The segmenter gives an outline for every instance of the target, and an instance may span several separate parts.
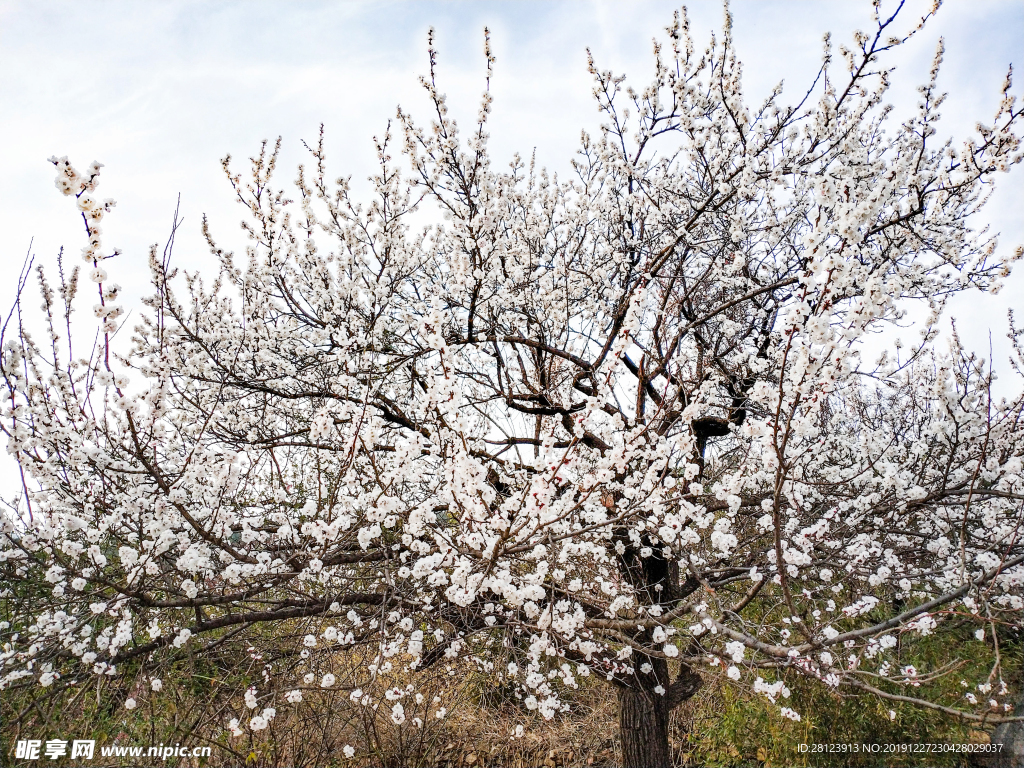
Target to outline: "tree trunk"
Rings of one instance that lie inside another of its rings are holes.
[[[618,680],[619,725],[624,768],[672,768],[672,756],[669,740],[669,714],[671,710],[694,695],[702,685],[701,677],[684,662],[680,664],[677,678],[673,683],[666,658],[634,653],[630,663],[633,668],[630,678]],[[630,538],[624,527],[616,530],[618,542],[624,545],[618,559],[620,573],[652,604],[657,601],[670,608],[698,588],[696,580],[680,584],[679,562],[661,556],[657,542],[645,534],[639,543]],[[653,643],[653,630],[642,629],[632,636],[637,642],[647,645]],[[613,493],[604,504],[611,509],[620,498]],[[639,555],[643,545],[652,548],[651,554],[645,557]]]
[[[692,697],[702,686],[702,679],[687,663],[681,663],[675,681],[671,680],[670,671],[665,659],[640,655],[633,659],[636,666],[632,678],[619,682],[618,694],[620,736],[624,768],[671,768],[672,754],[669,742],[669,713],[677,706]],[[650,667],[648,672],[642,671],[648,663]],[[655,691],[660,686],[662,693]]]
[[[981,764],[994,768],[1024,768],[1024,722],[1018,721],[1002,724],[995,730],[991,741],[993,745],[999,745],[1000,751],[991,756],[988,761]],[[1017,703],[1016,714],[1024,710],[1024,695],[1022,695]]]
[[[618,694],[620,735],[624,768],[670,768],[672,761],[668,732],[669,720],[669,708],[666,696],[656,694],[650,691],[619,687]]]

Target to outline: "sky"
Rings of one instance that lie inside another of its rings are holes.
[[[97,196],[114,198],[119,205],[104,221],[104,243],[124,253],[107,271],[125,288],[123,304],[130,310],[146,289],[148,245],[165,241],[179,195],[183,225],[176,240],[175,263],[190,270],[214,266],[198,229],[204,212],[223,247],[243,250],[240,215],[219,162],[228,153],[243,162],[266,139],[282,138],[279,184],[288,186],[323,122],[330,176],[352,176],[356,189],[373,170],[373,136],[383,134],[398,105],[428,123],[428,104],[417,78],[427,70],[426,31],[435,27],[441,86],[462,125],[473,120],[484,85],[483,27],[489,26],[496,60],[491,153],[498,163],[535,150],[540,164],[556,170],[567,168],[584,128],[593,132],[599,123],[585,61],[588,46],[601,67],[627,74],[629,83],[642,86],[652,71],[651,42],[671,20],[678,4],[659,0],[506,2],[225,2],[0,0],[0,142],[5,181],[0,187],[0,307],[5,313],[13,298],[15,274],[30,247],[38,262],[52,268],[61,245],[76,255],[84,244],[84,229],[71,200],[55,190],[49,155],[66,156],[81,170],[93,159],[105,163]],[[939,85],[950,93],[939,132],[961,138],[971,132],[976,121],[991,122],[1008,65],[1024,65],[1024,0],[948,0],[935,19],[891,60],[898,66],[891,98],[898,112],[914,104],[916,86],[924,82],[939,36],[945,38],[946,58]],[[757,104],[780,79],[785,83],[783,103],[796,103],[820,66],[822,34],[831,30],[835,43],[850,42],[854,29],[870,29],[870,3],[865,0],[744,0],[731,3],[747,95]],[[967,340],[987,356],[990,330],[997,361],[1005,351],[1006,310],[1015,305],[1024,311],[1024,263],[998,297],[962,296],[951,307]],[[1005,254],[1024,241],[1024,168],[1001,177],[985,220],[998,232]],[[723,19],[719,0],[690,2],[691,28],[700,49]],[[908,0],[905,24],[909,26],[926,4]]]

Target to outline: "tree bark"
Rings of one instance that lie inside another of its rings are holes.
[[[669,717],[671,710],[694,695],[702,685],[701,677],[685,663],[681,664],[676,680],[672,683],[667,662],[663,658],[641,657],[634,659],[636,671],[631,679],[618,686],[619,724],[624,768],[671,768],[672,754],[669,742]],[[641,668],[644,663],[651,664],[651,672],[643,673]],[[662,693],[654,691],[660,685]]]
[[[624,768],[671,768],[672,759],[668,736],[669,708],[666,696],[656,694],[651,691],[622,687],[618,689],[619,721]]]
[[[630,678],[618,682],[619,725],[624,768],[671,768],[672,755],[669,743],[669,715],[671,710],[694,695],[702,685],[701,677],[685,663],[681,664],[677,678],[673,683],[665,657],[652,657],[635,653],[631,661],[634,671]],[[696,583],[680,584],[679,562],[661,556],[657,543],[645,534],[638,544],[631,539],[622,527],[615,531],[623,547],[618,562],[620,572],[641,594],[670,608],[697,587]],[[647,628],[634,635],[634,639],[643,644],[652,644],[653,632]],[[620,498],[614,493],[604,505],[613,508]],[[641,557],[640,550],[644,545],[652,549],[649,556]],[[726,425],[723,434],[729,432]]]

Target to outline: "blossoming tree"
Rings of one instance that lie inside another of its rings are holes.
[[[348,687],[353,706],[381,706],[396,724],[444,713],[438,700],[412,699],[417,673],[460,657],[517,686],[525,706],[552,718],[580,676],[599,675],[618,693],[623,761],[630,766],[669,766],[668,714],[713,675],[760,692],[785,716],[799,719],[777,670],[790,669],[844,693],[910,702],[993,724],[1010,716],[997,653],[984,696],[950,704],[917,696],[917,681],[944,671],[899,667],[891,651],[902,637],[950,632],[951,616],[984,639],[1021,620],[1024,573],[1024,396],[996,400],[989,368],[935,331],[946,297],[965,290],[995,291],[1012,260],[973,225],[996,175],[1021,161],[1020,110],[1006,85],[995,119],[961,144],[937,143],[939,53],[915,111],[895,128],[884,100],[891,75],[885,55],[910,37],[876,7],[876,28],[839,51],[844,67],[834,67],[829,39],[815,84],[795,107],[782,105],[780,87],[757,107],[745,103],[728,14],[721,38],[695,52],[684,13],[655,47],[655,80],[638,92],[591,63],[602,130],[584,139],[570,179],[559,179],[518,160],[499,170],[488,155],[489,92],[469,135],[460,134],[435,83],[435,53],[423,82],[436,113],[426,128],[399,110],[405,176],[389,135],[377,143],[380,169],[366,202],[327,180],[322,140],[297,178],[294,201],[271,186],[277,152],[264,147],[245,176],[223,165],[247,215],[244,259],[221,248],[203,224],[219,270],[177,278],[166,256],[150,253],[153,292],[130,340],[114,343],[121,313],[99,225],[113,203],[94,200],[99,165],[82,174],[56,158],[59,189],[77,200],[90,241],[83,254],[98,296],[99,340],[86,355],[72,347],[70,315],[80,289],[78,268],[52,288],[39,271],[47,333],[42,342],[12,319],[3,330],[4,430],[24,475],[24,490],[2,515],[2,686],[56,685],[204,650],[272,625],[293,628],[279,638],[304,650],[294,679],[271,673],[244,697],[251,716],[230,722],[234,733],[264,728],[277,712],[324,688]],[[864,361],[864,336],[906,316],[925,316],[919,345]],[[374,702],[343,662],[353,646],[371,649],[361,680],[402,668],[412,684]]]

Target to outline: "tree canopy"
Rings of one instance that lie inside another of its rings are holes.
[[[434,49],[423,85],[435,110],[425,125],[399,109],[395,131],[375,142],[380,169],[363,199],[328,177],[322,135],[290,193],[275,186],[277,146],[265,145],[242,173],[226,157],[223,169],[246,212],[244,255],[223,248],[203,221],[215,266],[179,276],[168,249],[151,251],[152,293],[133,327],[122,327],[114,255],[104,249],[100,222],[114,205],[95,198],[99,163],[82,173],[56,157],[58,189],[75,200],[86,227],[85,268],[62,269],[56,284],[39,268],[46,333],[32,334],[20,304],[3,332],[4,429],[25,487],[0,515],[1,686],[65,685],[91,674],[116,675],[136,661],[155,671],[169,659],[235,641],[302,655],[289,673],[267,672],[229,724],[234,733],[264,728],[278,710],[326,688],[348,686],[353,707],[379,707],[398,725],[438,714],[444,702],[415,696],[415,674],[462,657],[515,686],[526,706],[552,718],[579,676],[600,675],[617,690],[626,764],[667,765],[667,713],[715,674],[762,693],[788,718],[800,717],[776,671],[790,668],[841,692],[916,703],[994,723],[1011,715],[997,654],[983,699],[950,704],[916,696],[919,680],[949,671],[900,666],[891,652],[903,636],[939,634],[967,623],[980,640],[1021,621],[1024,587],[1024,394],[995,398],[990,367],[938,331],[946,298],[961,291],[995,291],[1015,258],[975,224],[996,175],[1021,161],[1020,109],[1006,80],[997,115],[960,143],[938,141],[940,48],[913,113],[898,125],[885,101],[892,73],[885,56],[914,34],[876,8],[876,28],[837,51],[826,36],[822,67],[798,104],[783,104],[781,85],[760,105],[746,102],[729,20],[704,50],[695,49],[684,13],[655,47],[656,76],[639,91],[590,61],[602,129],[584,137],[567,179],[518,158],[499,168],[488,153],[489,89],[469,131],[459,131],[437,82]],[[907,317],[925,316],[919,344],[865,360],[866,336]],[[365,683],[392,669],[409,670],[412,688],[373,700]],[[96,341],[80,346],[71,312],[95,295]],[[350,674],[339,660],[355,648],[369,662]],[[1013,327],[1015,373],[1024,358]]]

